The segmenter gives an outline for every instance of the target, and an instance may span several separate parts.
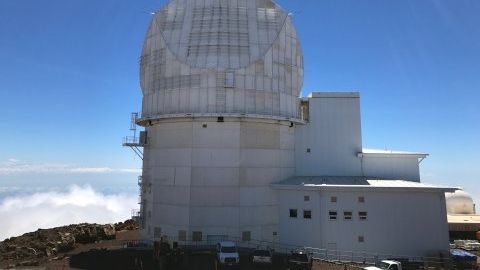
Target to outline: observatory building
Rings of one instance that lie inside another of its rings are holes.
[[[453,193],[446,193],[446,197],[447,213],[450,237],[450,240],[455,240],[459,239],[462,240],[467,239],[471,240],[476,239],[480,240],[480,215],[476,214],[475,204],[471,196],[463,190],[458,190]]]
[[[143,98],[142,114],[135,123],[144,127],[140,142],[131,145],[143,147],[143,167],[140,216],[142,237],[151,240],[167,237],[177,241],[216,241],[231,237],[243,242],[262,240],[278,246],[283,244],[354,251],[375,252],[404,255],[423,255],[429,252],[446,252],[448,248],[448,231],[444,192],[455,190],[420,183],[419,164],[428,154],[421,153],[369,150],[362,147],[359,93],[314,92],[307,97],[300,97],[303,80],[303,58],[302,49],[290,16],[272,0],[172,0],[154,15],[147,33],[141,57],[140,75]]]

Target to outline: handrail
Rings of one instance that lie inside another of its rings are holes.
[[[123,144],[140,144],[140,138],[137,136],[124,136],[122,140]]]

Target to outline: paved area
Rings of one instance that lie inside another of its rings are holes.
[[[45,267],[34,268],[36,269],[55,270],[75,270],[80,268],[74,268],[70,267],[70,258],[73,256],[90,251],[90,250],[95,249],[117,250],[122,248],[125,241],[134,241],[139,239],[139,233],[136,229],[132,231],[120,231],[116,233],[116,239],[112,240],[105,241],[101,241],[97,243],[85,244],[79,245],[73,250],[69,252],[64,254],[64,257],[48,262]]]

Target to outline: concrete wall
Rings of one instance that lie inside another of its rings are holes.
[[[309,122],[303,126],[297,126],[295,133],[295,148],[296,174],[299,176],[316,176],[320,175],[339,176],[357,176],[361,175],[361,165],[357,153],[362,152],[360,113],[359,93],[313,93],[313,96],[309,100]],[[310,152],[306,151],[310,148]]]
[[[144,195],[143,198],[148,200],[146,206],[152,210],[152,217],[146,217],[146,227],[141,234],[149,240],[153,237],[154,227],[161,228],[163,234],[176,238],[179,230],[186,230],[190,240],[192,231],[202,231],[205,240],[208,235],[219,235],[240,236],[242,231],[250,231],[252,239],[274,240],[273,233],[278,230],[278,213],[276,193],[268,185],[294,175],[294,129],[287,123],[283,124],[271,121],[256,122],[248,119],[226,118],[224,123],[213,122],[212,118],[165,120],[158,125],[147,127],[149,144],[145,146],[143,175],[144,183],[152,183],[152,196]]]
[[[322,248],[335,249],[342,251],[356,251],[407,256],[421,256],[430,255],[435,252],[448,250],[448,227],[446,217],[445,201],[443,192],[430,192],[399,190],[390,189],[390,191],[373,191],[366,189],[352,189],[344,188],[335,190],[304,190],[298,189],[278,190],[279,203],[280,241],[284,243],[303,246],[305,245]],[[300,214],[298,218],[289,218],[289,208],[301,209],[312,209],[312,220],[305,219]],[[353,220],[344,220],[343,211],[353,211]],[[338,211],[337,221],[329,220],[329,211]],[[367,220],[359,220],[358,211],[368,211]],[[366,199],[364,203],[358,203],[358,196],[362,196]],[[337,197],[337,203],[329,202],[332,195]],[[304,201],[305,194],[311,197],[309,202]],[[364,237],[363,244],[358,241],[359,235]]]

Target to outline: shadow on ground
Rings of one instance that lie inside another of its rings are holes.
[[[195,254],[186,254],[182,256],[177,256],[173,259],[164,258],[160,261],[154,261],[152,250],[133,250],[129,249],[113,250],[99,249],[101,250],[92,250],[75,255],[70,258],[70,267],[74,268],[90,270],[104,269],[131,270],[140,269],[144,270],[157,269],[180,270],[214,270],[227,269],[246,270],[255,269],[282,270],[286,269],[284,257],[275,257],[273,266],[253,266],[250,262],[249,256],[241,256],[240,265],[232,267],[218,267],[214,254],[203,253]]]
[[[109,269],[116,269],[120,270],[125,269],[131,270],[136,269],[150,270],[151,269],[158,269],[155,265],[151,250],[133,250],[121,249],[117,250],[96,249],[74,255],[70,259],[70,267],[75,268],[92,270]]]

